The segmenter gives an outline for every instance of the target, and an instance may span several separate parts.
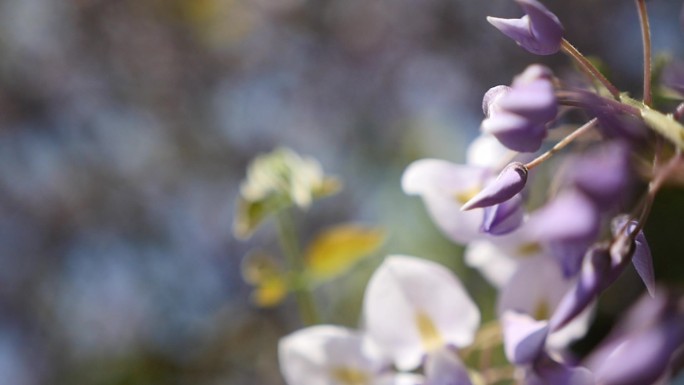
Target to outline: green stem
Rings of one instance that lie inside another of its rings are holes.
[[[645,0],[635,0],[638,10],[642,34],[644,63],[643,95],[644,103],[648,106],[652,106],[652,88],[651,81],[652,63],[650,27]]]
[[[294,287],[295,295],[302,321],[306,325],[318,324],[319,320],[313,296],[308,283],[303,282],[304,266],[302,256],[294,223],[291,217],[289,210],[282,210],[277,215],[277,223],[279,242],[288,262],[289,267],[295,274],[298,279]]]
[[[586,74],[602,83],[615,99],[619,99],[620,92],[594,65],[571,44],[564,38],[561,43],[561,49],[578,63],[580,67]]]

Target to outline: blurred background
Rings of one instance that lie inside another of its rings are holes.
[[[432,224],[418,198],[403,196],[399,183],[402,170],[414,159],[432,157],[460,161],[482,118],[481,97],[490,86],[508,83],[531,62],[545,63],[561,75],[573,66],[564,56],[532,57],[487,24],[485,16],[518,17],[522,14],[511,0],[7,0],[0,2],[0,385],[226,384],[282,385],[276,358],[277,339],[301,326],[292,299],[273,309],[260,309],[249,301],[251,289],[240,277],[241,258],[257,246],[279,256],[274,226],[269,222],[248,241],[235,240],[231,232],[236,198],[250,158],[282,145],[318,159],[325,170],[345,182],[341,193],[321,201],[297,218],[302,243],[323,227],[346,220],[384,227],[389,233],[383,248],[348,274],[316,290],[325,321],[356,327],[365,281],[386,253],[411,254],[441,261],[457,271],[488,318],[492,313],[494,291],[460,261],[461,247],[449,243]],[[599,54],[616,85],[639,94],[641,80],[641,40],[633,2],[621,0],[544,1],[564,22],[568,39],[587,55]],[[663,281],[681,285],[684,276],[680,230],[684,206],[681,191],[669,189],[657,205],[647,231],[656,259],[656,275]],[[683,32],[679,20],[682,0],[650,1],[655,51],[684,58]],[[608,318],[627,301],[609,291],[605,313]],[[627,278],[621,284],[624,298],[635,298],[643,288]]]

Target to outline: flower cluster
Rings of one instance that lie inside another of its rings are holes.
[[[525,384],[647,385],[667,380],[670,358],[684,343],[684,302],[656,286],[652,257],[643,230],[657,192],[673,171],[682,165],[684,127],[680,123],[684,104],[664,103],[665,113],[654,107],[649,56],[645,57],[644,101],[636,101],[620,91],[563,37],[564,30],[558,18],[536,0],[515,0],[526,14],[520,19],[487,18],[490,23],[532,54],[547,55],[562,51],[574,60],[587,77],[585,84],[564,81],[543,65],[530,65],[508,85],[493,86],[484,96],[481,135],[472,142],[463,165],[436,159],[419,159],[407,167],[401,181],[404,193],[420,196],[437,227],[453,242],[465,245],[465,263],[476,269],[498,290],[495,329],[501,331],[504,355],[511,365],[506,378]],[[289,385],[429,384],[433,385],[494,383],[502,379],[485,367],[478,372],[466,369],[468,353],[482,345],[487,326],[476,334],[480,321],[479,311],[455,276],[435,263],[411,257],[389,256],[371,278],[365,293],[363,327],[361,332],[334,326],[315,326],[292,333],[281,341],[279,353],[283,373]],[[568,346],[587,332],[598,298],[632,264],[649,292],[589,355],[575,358]],[[673,101],[684,99],[682,66],[674,62],[663,71],[662,88]],[[588,120],[574,128],[564,113],[580,109]],[[642,20],[647,20],[645,2],[636,0]],[[548,187],[544,199],[530,192],[535,188]],[[638,176],[645,178],[646,191],[639,191]],[[643,42],[650,52],[646,22]],[[636,170],[636,165],[649,164],[650,171]],[[560,138],[553,144],[544,144],[548,137]],[[576,152],[564,154],[571,145]]]

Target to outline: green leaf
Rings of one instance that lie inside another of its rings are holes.
[[[625,95],[621,95],[621,101],[626,104],[639,109],[641,116],[648,127],[652,129],[664,137],[680,149],[684,149],[684,126],[672,118],[672,115],[667,115],[662,113],[647,106],[643,102],[630,98]]]
[[[385,241],[385,232],[377,228],[369,228],[351,224],[344,224],[329,229],[316,237],[309,246],[305,255],[306,268],[311,277],[318,280],[326,280],[344,273],[360,260],[377,249]]]

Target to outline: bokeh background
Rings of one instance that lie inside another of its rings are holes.
[[[519,17],[520,10],[507,0],[5,0],[0,1],[0,385],[283,384],[276,363],[277,338],[301,326],[292,300],[272,309],[259,309],[249,302],[251,288],[240,277],[240,259],[256,246],[280,254],[272,224],[267,224],[248,242],[234,239],[231,230],[238,188],[250,158],[282,145],[319,159],[326,171],[343,179],[345,190],[318,203],[297,217],[302,243],[329,224],[351,221],[384,227],[390,235],[382,249],[344,276],[316,290],[325,321],[356,327],[364,284],[384,253],[407,253],[441,261],[457,271],[489,317],[495,294],[479,276],[462,265],[460,247],[447,242],[430,221],[418,199],[402,195],[399,183],[402,170],[410,161],[427,156],[460,161],[482,118],[481,97],[490,86],[507,83],[530,63],[543,62],[562,75],[573,68],[564,56],[531,57],[487,24],[484,16]],[[548,1],[544,3],[559,15],[567,28],[567,38],[585,53],[600,56],[615,83],[638,94],[641,81],[641,42],[633,2],[621,0]],[[680,237],[684,202],[680,190],[669,189],[656,207],[647,234],[652,241],[659,279],[681,286],[684,250]],[[655,51],[684,58],[680,0],[650,1]],[[616,311],[643,289],[628,277],[619,283],[619,295],[609,291],[603,316],[609,324]]]

